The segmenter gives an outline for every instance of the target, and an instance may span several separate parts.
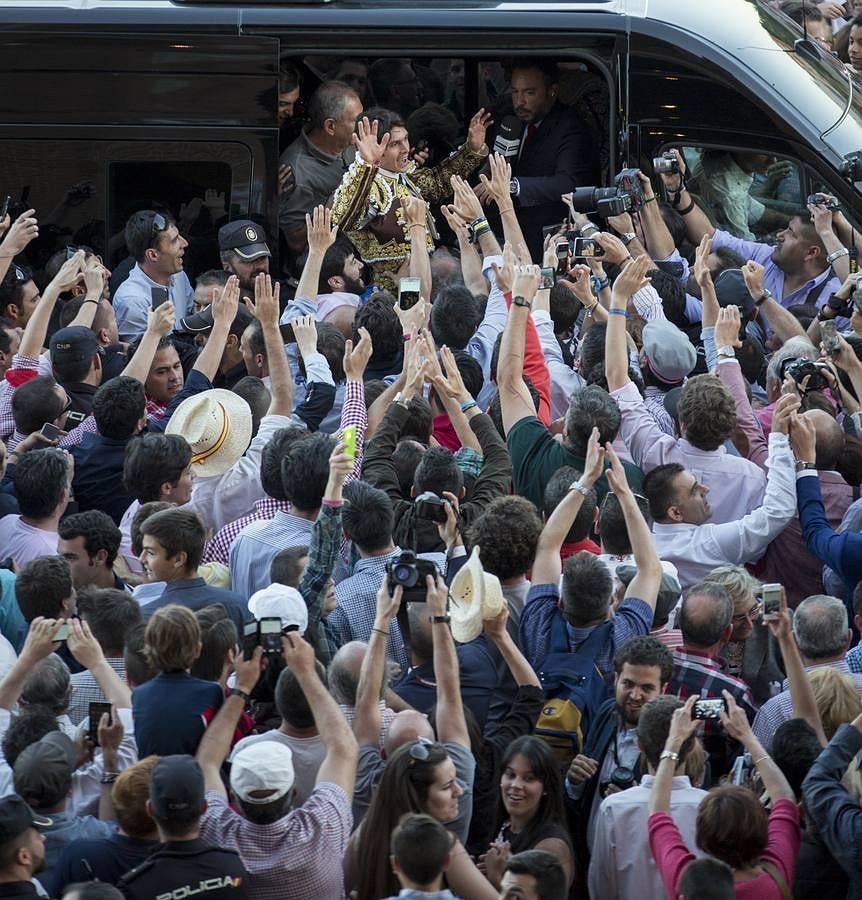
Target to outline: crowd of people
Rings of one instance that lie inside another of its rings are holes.
[[[464,110],[463,72],[445,101],[465,124],[447,147],[415,140],[417,111],[432,135],[440,113],[420,105],[418,69],[409,60],[346,61],[301,104],[298,74],[283,74],[278,123],[307,118],[285,147],[279,172],[279,236],[249,218],[222,222],[217,234],[221,268],[186,276],[184,222],[164,208],[136,210],[124,227],[128,259],[112,273],[90,246],[59,248],[37,272],[27,264],[41,224],[34,208],[0,220],[0,896],[96,900],[161,898],[564,900],[858,897],[862,888],[862,648],[862,295],[854,214],[825,191],[792,202],[794,173],[759,155],[669,148],[652,168],[628,169],[608,191],[581,191],[603,163],[580,113],[561,101],[557,69],[532,57],[509,67],[510,113]],[[803,7],[812,22],[847,14],[850,49],[862,45],[862,19],[839,3]],[[279,239],[287,251],[277,272],[272,249]]]

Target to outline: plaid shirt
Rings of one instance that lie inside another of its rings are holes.
[[[88,669],[71,675],[71,699],[67,713],[73,724],[77,725],[89,717],[89,702],[106,702],[107,700],[102,690]],[[126,669],[124,657],[106,657],[106,661],[119,677],[122,682],[126,682]]]
[[[252,522],[263,519],[272,519],[279,510],[289,512],[290,504],[286,501],[280,501],[269,497],[265,497],[255,502],[252,512],[223,526],[205,546],[202,562],[219,562],[225,565],[229,564],[230,547],[237,536],[244,527]]]
[[[793,707],[789,687],[789,681],[785,680],[782,692],[770,698],[758,711],[752,727],[753,732],[763,745],[767,752],[771,752],[771,746],[774,734],[778,727],[785,722],[794,717]],[[804,669],[809,673],[821,668],[832,668],[845,675],[851,677],[856,686],[857,692],[862,700],[862,674],[856,673],[849,664],[850,653],[846,658],[838,662],[807,666]]]
[[[856,674],[862,674],[862,644],[858,644],[847,652],[845,659],[851,673]]]
[[[697,651],[673,650],[674,667],[673,674],[665,692],[683,699],[693,694],[705,699],[722,697],[722,691],[726,690],[731,694],[738,705],[743,708],[750,722],[754,719],[757,709],[749,688],[745,682],[722,671],[717,660]],[[708,718],[705,722],[705,734],[716,733],[722,727]]]
[[[308,630],[317,629],[317,657],[324,665],[328,665],[340,645],[336,641],[334,630],[322,617],[324,603],[340,549],[342,530],[342,504],[324,501],[313,527],[309,546],[307,563],[298,588],[308,608]]]
[[[317,784],[309,799],[278,821],[265,825],[254,824],[233,811],[222,794],[211,790],[206,793],[207,808],[201,820],[201,838],[208,843],[237,852],[250,875],[247,894],[257,900],[341,900],[344,894],[343,856],[346,850],[352,824],[351,801],[342,788],[332,783],[324,782]]]

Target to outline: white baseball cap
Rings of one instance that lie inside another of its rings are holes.
[[[248,609],[256,619],[271,617],[281,617],[282,629],[291,626],[298,626],[297,630],[300,635],[304,635],[308,625],[308,611],[307,606],[301,594],[294,588],[278,583],[274,583],[256,592],[248,599]]]
[[[266,804],[281,798],[294,786],[295,777],[291,749],[277,740],[258,740],[240,749],[232,758],[231,764],[230,785],[235,795],[244,802],[252,804]],[[271,792],[263,796],[253,796],[251,792],[266,791]]]

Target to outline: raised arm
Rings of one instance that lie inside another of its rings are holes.
[[[293,397],[293,384],[289,366],[279,328],[279,309],[280,285],[276,282],[274,286],[268,274],[260,272],[255,278],[254,291],[254,301],[247,300],[246,305],[260,323],[271,382],[271,400],[267,415],[291,416]]]
[[[193,368],[205,376],[211,383],[216,374],[229,333],[230,328],[236,316],[240,292],[237,276],[230,276],[223,291],[212,303],[213,327],[206,344],[198,356]]]
[[[504,252],[504,268],[497,270],[497,279],[505,292],[511,286],[513,297],[502,339],[497,370],[497,382],[504,428],[507,434],[515,423],[528,416],[536,416],[537,412],[529,391],[523,379],[527,320],[530,314],[531,304],[538,287],[540,276],[539,268],[535,266],[513,266],[514,252],[508,242]],[[507,280],[505,286],[500,282]]]
[[[59,620],[36,617],[30,624],[23,648],[15,663],[0,683],[0,709],[11,711],[16,708],[25,679],[35,665],[58,648],[59,644],[52,639],[59,623]]]
[[[326,748],[326,755],[318,771],[316,784],[333,783],[342,788],[349,798],[353,797],[358,753],[358,744],[346,720],[325,684],[317,674],[313,649],[310,644],[298,635],[289,633],[282,638],[285,661],[289,670],[294,674],[313,713],[316,727]]]
[[[831,265],[835,273],[842,281],[850,274],[849,257],[849,251],[835,232],[833,228],[833,216],[831,210],[822,204],[807,204],[807,208],[811,214],[811,220],[819,236],[827,254],[826,262]]]
[[[611,444],[607,443],[605,449],[605,458],[611,465],[605,474],[610,488],[616,495],[622,510],[637,570],[625,593],[626,598],[632,597],[645,601],[654,611],[662,576],[662,567],[649,526],[642,514],[635,497],[628,484],[623,467]]]
[[[31,241],[38,237],[38,222],[33,208],[25,211],[9,226],[0,243],[0,281],[4,278],[15,256],[22,252]],[[4,223],[9,218],[8,213]]]
[[[644,254],[637,259],[625,262],[613,285],[611,305],[609,310],[605,342],[605,369],[609,392],[620,389],[629,383],[628,369],[629,365],[626,332],[627,306],[633,294],[650,282],[646,275],[652,261]]]
[[[656,194],[654,192],[651,180],[645,173],[638,171],[637,175],[644,193],[644,200],[640,214],[644,238],[648,252],[652,258],[660,260],[668,258],[676,249],[672,236],[663,219]]]
[[[437,685],[437,711],[436,715],[437,735],[439,742],[455,742],[469,749],[470,741],[465,718],[461,690],[458,660],[447,614],[448,589],[442,576],[437,575],[436,581],[430,576],[426,576],[427,593],[426,598],[428,614],[432,617],[433,666]]]
[[[442,204],[440,208],[441,212],[458,241],[462,277],[464,284],[472,294],[487,294],[489,290],[489,285],[482,272],[482,258],[475,247],[471,242],[470,232],[464,219],[458,215],[453,205]]]
[[[199,745],[196,757],[203,772],[206,790],[216,792],[226,798],[227,794],[221,775],[221,767],[229,752],[237,724],[244,709],[245,700],[255,688],[261,672],[262,648],[257,646],[250,660],[246,660],[243,653],[238,654],[235,661],[236,684],[234,689],[225,700],[215,717],[206,729]]]
[[[698,695],[691,695],[682,706],[674,711],[664,749],[667,756],[663,753],[651,789],[648,804],[648,813],[670,812],[670,804],[672,784],[677,765],[677,757],[683,745],[694,733],[699,722],[692,719],[692,710]]]
[[[67,644],[69,650],[77,661],[89,670],[110,703],[119,709],[131,709],[131,692],[127,684],[122,680],[108,663],[98,642],[93,636],[87,622],[71,617],[68,621],[70,631]]]
[[[781,305],[772,295],[765,292],[763,282],[764,266],[750,259],[742,268],[743,275],[746,286],[759,311],[769,323],[776,335],[783,343],[794,337],[808,337],[807,333],[796,317]]]
[[[491,228],[478,198],[466,180],[458,176],[453,176],[451,180],[454,201],[450,209],[468,226],[481,252],[485,257],[498,255],[502,252],[498,241]],[[502,189],[504,183],[508,191],[508,176],[495,157],[490,157],[492,173],[497,180],[496,187]]]
[[[409,275],[420,279],[420,296],[427,298],[431,297],[432,287],[432,276],[427,242],[428,222],[428,207],[426,202],[419,197],[410,196],[402,204],[402,210],[407,222],[410,240]]]
[[[524,238],[517,215],[514,209],[514,204],[511,192],[511,166],[501,154],[493,154],[489,159],[491,175],[490,181],[483,173],[479,177],[483,189],[482,196],[491,196],[497,205],[503,229],[504,239],[515,246],[524,243]]]
[[[126,377],[133,378],[145,384],[160,340],[172,330],[175,316],[174,309],[170,301],[166,301],[154,310],[149,310],[147,314],[147,327],[132,357],[128,362],[121,374]]]
[[[483,620],[483,629],[499,651],[515,683],[519,687],[530,685],[540,689],[541,684],[537,674],[525,657],[507,630],[508,608],[506,604],[496,618]]]
[[[603,471],[606,451],[598,444],[599,430],[594,426],[588,441],[584,472],[570,487],[568,492],[547,520],[539,538],[531,578],[532,584],[558,584],[562,570],[560,553],[562,545],[584,501]]]
[[[60,269],[41,295],[39,300],[25,327],[18,350],[18,355],[35,357],[39,355],[45,343],[48,325],[58,297],[62,292],[69,289],[77,283],[84,265],[85,255],[84,250],[79,250],[69,259],[64,262]]]
[[[385,656],[391,623],[399,608],[404,589],[398,584],[390,595],[387,580],[388,576],[383,574],[377,595],[375,616],[365,656],[362,663],[357,691],[353,729],[356,740],[360,746],[378,746],[380,737],[381,716],[379,708],[379,699],[384,676]]]
[[[660,174],[669,198],[684,220],[688,236],[692,243],[698,245],[704,236],[712,237],[715,229],[704,212],[697,206],[688,191],[685,182],[686,166],[684,158],[677,148],[673,148],[670,152],[674,153],[677,158],[680,173],[674,174]]]
[[[325,254],[335,241],[339,229],[333,224],[331,211],[323,205],[317,205],[310,214],[305,214],[308,243],[308,253],[296,291],[296,298],[314,301],[315,307],[319,291],[319,278]]]

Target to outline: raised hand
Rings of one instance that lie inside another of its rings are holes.
[[[571,290],[582,304],[590,309],[596,300],[595,294],[593,293],[591,277],[589,266],[582,264],[575,264],[569,271],[569,277],[565,279],[561,279],[562,283]]]
[[[374,166],[379,165],[390,139],[390,133],[386,133],[378,141],[378,121],[370,122],[367,116],[363,116],[357,123],[356,132],[352,138],[354,145],[363,161]]]
[[[147,317],[147,331],[160,337],[166,336],[172,330],[175,320],[175,312],[172,302],[169,300],[161,304],[155,309],[148,310]]]
[[[531,301],[535,295],[541,278],[540,267],[533,265],[518,265],[515,270],[515,275],[512,287],[513,297],[520,296],[524,297],[526,300]]]
[[[604,251],[604,261],[619,265],[623,265],[632,258],[628,250],[619,238],[607,232],[601,232],[590,235],[600,244]]]
[[[652,265],[652,260],[644,253],[638,259],[627,262],[622,268],[614,283],[612,292],[615,305],[620,304],[624,307],[636,292],[649,284],[650,279],[646,277],[646,273]]]
[[[599,431],[597,427],[593,427],[587,445],[587,451],[585,459],[584,471],[581,477],[582,482],[589,486],[593,486],[603,472],[605,459],[606,449],[599,444]]]
[[[499,208],[511,204],[510,188],[512,173],[511,166],[502,154],[494,153],[489,156],[489,165],[491,176],[490,181],[485,174],[479,174],[480,184],[476,190],[478,196],[485,202],[489,199],[493,199]]]
[[[465,180],[459,176],[454,175],[449,179],[454,193],[454,210],[459,217],[463,218],[465,222],[471,222],[484,216],[481,204],[473,190]]]
[[[26,246],[33,240],[38,237],[38,223],[34,209],[29,209],[23,213],[14,221],[0,244],[0,255],[12,257],[23,251]]]
[[[214,328],[220,326],[229,329],[236,316],[239,302],[240,290],[237,276],[230,276],[220,296],[214,299],[212,306]]]
[[[245,302],[248,309],[261,323],[261,327],[272,326],[277,327],[279,318],[279,306],[280,286],[278,282],[274,284],[267,273],[257,273],[254,284],[254,301],[247,297]]]
[[[605,446],[605,459],[610,464],[608,469],[605,470],[605,476],[610,488],[618,497],[623,495],[632,493],[631,488],[628,483],[625,471],[621,461],[613,448],[611,443],[607,442]]]
[[[701,288],[712,283],[712,276],[708,264],[708,260],[711,253],[711,239],[709,235],[704,235],[696,249],[695,260],[692,270],[696,281]]]
[[[310,214],[306,214],[306,223],[309,252],[321,255],[325,254],[326,250],[334,243],[337,235],[337,225],[333,225],[331,219],[331,210],[322,205],[317,205]]]
[[[51,285],[55,287],[58,292],[62,293],[69,290],[76,285],[79,281],[85,265],[85,259],[86,255],[84,250],[77,250],[70,258],[65,261],[52,280]]]
[[[725,347],[741,348],[743,344],[739,336],[741,325],[740,309],[734,305],[723,308],[719,311],[718,318],[715,328],[715,344],[716,348]]]
[[[362,326],[358,331],[360,339],[355,346],[352,340],[348,339],[345,343],[345,350],[343,360],[343,368],[348,381],[362,381],[364,373],[373,350],[372,340],[367,329]]]
[[[307,359],[310,354],[317,352],[317,345],[318,335],[315,321],[313,316],[301,316],[291,321],[296,341],[299,352],[303,359]]]
[[[411,196],[402,201],[402,207],[408,227],[414,225],[425,225],[427,221],[427,204],[421,197]]]
[[[277,177],[277,192],[280,197],[286,197],[293,193],[296,187],[296,180],[291,166],[287,164],[283,164],[279,166]]]
[[[500,290],[506,293],[511,291],[515,275],[515,269],[517,261],[514,249],[510,242],[506,241],[503,248],[503,266],[499,267],[496,263],[492,263],[492,267],[495,273],[496,283]]]
[[[468,128],[467,145],[470,150],[474,152],[479,152],[485,143],[487,129],[493,122],[492,118],[483,107],[471,118]]]

